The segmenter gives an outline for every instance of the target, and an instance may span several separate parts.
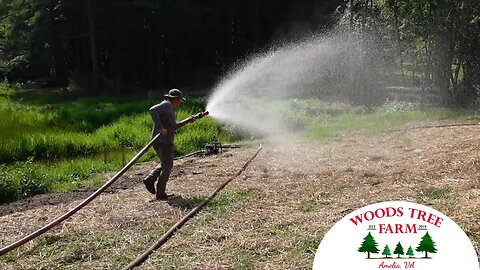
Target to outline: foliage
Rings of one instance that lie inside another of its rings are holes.
[[[96,176],[97,174],[119,169],[123,166],[128,159],[134,155],[134,151],[126,151],[117,153],[107,153],[96,156],[46,162],[33,162],[32,160],[25,162],[19,162],[9,165],[1,164],[0,180],[0,203],[10,202],[18,199],[48,192],[65,192],[72,191],[85,186],[98,186],[103,180]],[[145,157],[141,160],[145,161]]]
[[[416,81],[425,88],[434,89],[441,92],[445,102],[467,105],[476,105],[480,87],[480,59],[476,49],[480,46],[480,2],[467,0],[458,1],[448,0],[431,1],[423,0],[349,0],[344,12],[342,23],[353,31],[360,34],[371,33],[383,33],[383,39],[377,42],[382,44],[383,50],[390,52],[394,61],[398,61],[404,75],[407,70]]]
[[[311,1],[304,0],[293,2],[285,0],[275,1],[259,1],[211,0],[199,2],[190,0],[161,2],[153,0],[136,1],[92,0],[75,1],[59,0],[54,1],[0,0],[0,78],[6,77],[11,81],[34,81],[42,85],[59,86],[79,85],[94,94],[100,89],[111,94],[128,93],[143,91],[139,86],[164,87],[204,86],[211,83],[217,78],[212,74],[220,74],[246,54],[264,47],[279,33],[297,32],[290,26],[290,22],[315,30],[332,24],[331,14],[342,1],[336,0],[315,4],[316,9],[312,9]]]

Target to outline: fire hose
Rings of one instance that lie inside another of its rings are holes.
[[[157,135],[153,137],[147,145],[143,148],[119,171],[97,190],[84,200],[76,206],[43,227],[20,239],[0,249],[0,256],[1,256],[19,247],[36,238],[64,221],[73,215],[97,197],[116,181],[143,155],[146,153],[153,143],[161,134],[157,134]],[[202,112],[195,115],[194,118],[199,119],[204,116],[208,115],[208,112]],[[182,158],[196,154],[203,151],[198,151],[191,154],[181,157]]]
[[[93,200],[104,191],[126,172],[151,146],[156,139],[161,135],[158,134],[142,149],[118,172],[102,186],[79,204],[54,220],[48,224],[32,233],[13,243],[0,249],[0,256],[34,239],[62,222],[73,215]]]
[[[184,216],[166,232],[151,246],[147,249],[133,261],[124,268],[124,270],[134,269],[132,268],[139,266],[148,259],[149,255],[159,248],[164,244],[173,236],[175,232],[183,226],[187,221],[193,217],[209,202],[226,186],[232,181],[238,177],[249,165],[255,158],[263,148],[261,144],[258,149],[244,164],[241,168],[235,175],[224,182],[207,198],[195,207]]]
[[[135,156],[116,174],[111,178],[102,186],[83,201],[79,204],[64,214],[60,216],[48,224],[32,233],[13,243],[0,249],[0,256],[9,252],[25,244],[41,235],[62,222],[73,215],[93,200],[110,186],[128,170],[151,146],[160,134],[158,134]],[[227,145],[225,146],[215,142],[206,144],[202,150],[195,151],[186,155],[174,158],[174,160],[178,160],[196,155],[203,155],[218,154],[218,151],[211,151],[210,145],[216,145],[217,148],[213,149],[232,148],[238,148],[241,146],[231,145]]]

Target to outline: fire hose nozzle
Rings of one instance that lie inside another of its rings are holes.
[[[193,117],[198,120],[199,119],[203,118],[205,116],[209,115],[209,112],[207,111],[203,111],[205,112],[200,112],[194,115]]]

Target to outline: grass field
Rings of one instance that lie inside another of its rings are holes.
[[[24,161],[28,159],[52,159],[81,156],[130,147],[140,148],[148,142],[152,125],[150,116],[147,112],[148,108],[159,101],[151,98],[117,98],[105,97],[85,98],[62,101],[57,101],[53,98],[20,99],[16,97],[15,91],[4,85],[0,89],[0,124],[2,128],[0,135],[2,142],[0,146],[0,162]],[[183,154],[193,149],[198,149],[203,143],[213,140],[230,139],[230,135],[224,132],[219,124],[210,119],[204,119],[195,124],[177,131],[176,154]],[[202,109],[205,103],[204,99],[195,98],[183,103],[177,110],[177,118],[182,119]]]
[[[150,115],[145,111],[159,100],[149,97],[87,97],[77,98],[57,93],[38,94],[38,91],[26,91],[10,85],[0,84],[0,162],[2,169],[0,173],[0,202],[6,202],[33,195],[49,192],[68,192],[84,186],[97,186],[102,182],[97,174],[117,170],[150,140],[151,120]],[[314,140],[330,138],[351,132],[371,133],[383,131],[412,122],[432,120],[477,118],[476,113],[466,112],[443,108],[423,108],[409,103],[399,102],[388,102],[378,108],[369,108],[341,103],[329,103],[316,99],[306,99],[272,102],[270,106],[277,106],[288,125],[287,130]],[[204,118],[192,125],[188,125],[178,131],[175,138],[175,152],[177,156],[197,150],[208,142],[215,141],[230,142],[236,138],[219,123],[210,118]],[[182,119],[204,108],[207,101],[203,98],[190,98],[177,109],[177,118]],[[151,150],[142,160],[149,160],[155,156]]]
[[[100,182],[97,174],[120,169],[131,157],[150,140],[152,121],[147,109],[160,100],[147,97],[130,98],[104,97],[65,98],[56,94],[39,95],[34,92],[30,93],[6,84],[0,84],[0,162],[2,169],[0,173],[0,202],[6,202],[33,195],[54,191],[71,191],[84,186],[98,186]],[[182,155],[199,149],[206,143],[213,141],[230,142],[235,138],[223,129],[222,125],[210,118],[204,118],[177,131],[175,143],[175,155]],[[192,98],[181,104],[177,111],[177,118],[182,119],[204,108],[205,98]],[[151,149],[143,160],[149,160],[155,156]]]
[[[459,122],[478,119],[477,112],[425,107],[403,102],[388,102],[374,109],[342,103],[328,103],[315,99],[282,101],[277,104],[295,134],[289,144],[265,144],[265,148],[252,164],[195,217],[191,220],[164,246],[156,252],[141,266],[145,269],[311,269],[316,248],[326,231],[349,211],[371,203],[390,200],[403,200],[426,204],[454,218],[471,239],[477,252],[480,248],[478,195],[480,188],[478,164],[478,126],[409,129],[393,132],[383,131],[411,124],[439,124],[444,120]],[[121,269],[155,241],[187,212],[236,172],[252,153],[252,148],[240,148],[222,155],[184,159],[174,163],[177,171],[169,183],[168,191],[179,196],[166,202],[151,200],[151,195],[141,185],[141,174],[154,164],[147,163],[128,172],[128,188],[103,194],[62,225],[0,258],[0,269]],[[105,173],[118,170],[149,138],[151,120],[142,108],[154,103],[152,99],[86,98],[66,100],[21,98],[8,91],[1,95],[3,108],[10,111],[12,118],[2,118],[1,125],[10,125],[10,129],[2,129],[2,142],[15,140],[11,136],[27,136],[25,129],[16,129],[12,119],[33,131],[31,146],[41,149],[33,137],[60,134],[58,138],[46,142],[43,146],[52,154],[46,155],[17,146],[27,152],[20,160],[0,165],[0,199],[7,201],[46,192],[67,192],[82,187],[98,186],[105,181]],[[0,217],[0,223],[4,224],[0,245],[5,245],[40,227],[50,218],[58,216],[79,203],[79,198],[66,194],[69,198],[51,205],[35,198],[18,208],[13,204],[4,205],[5,209],[17,209]],[[193,151],[205,141],[236,139],[212,119],[204,119],[179,131],[176,137],[176,154]],[[75,154],[49,149],[62,138],[74,146],[81,137],[93,145],[91,150]],[[203,99],[193,99],[178,111],[178,117],[183,118],[204,105]],[[95,114],[95,106],[107,108],[111,118],[88,115],[88,110]],[[96,144],[106,139],[115,141],[109,147],[94,148]],[[132,109],[130,113],[123,113],[117,107]],[[154,156],[151,151],[142,161],[150,160]],[[75,114],[75,109],[86,114],[81,117]],[[71,111],[58,117],[62,110]],[[66,134],[72,134],[70,142]]]
[[[399,131],[371,134],[349,134],[343,137],[320,141],[300,140],[281,145],[267,144],[246,170],[229,184],[218,196],[184,226],[164,245],[152,254],[140,269],[311,269],[317,247],[325,234],[333,225],[350,212],[367,205],[384,201],[408,201],[427,205],[449,216],[461,227],[472,241],[478,254],[480,250],[480,170],[478,166],[480,142],[479,137],[480,125],[435,128],[403,129]],[[223,155],[184,159],[175,163],[175,168],[184,172],[172,176],[167,189],[179,197],[166,201],[155,201],[141,185],[141,176],[135,176],[146,168],[129,171],[131,186],[126,190],[103,194],[66,222],[29,243],[5,255],[0,257],[0,269],[122,269],[156,241],[174,224],[195,205],[221,185],[226,179],[234,175],[251,156],[256,148],[230,149]],[[48,219],[58,216],[80,202],[77,198],[54,205],[28,205],[13,213],[0,217],[0,223],[4,224],[1,242],[5,245],[44,225]],[[357,239],[348,239],[347,247],[356,250],[361,242],[362,235]],[[441,231],[428,228],[439,237]],[[358,257],[363,259],[365,254],[357,253]],[[433,260],[442,254],[432,254]]]
[[[306,100],[292,100],[282,105],[285,122],[289,124],[288,130],[301,130],[306,137],[312,139],[322,139],[331,138],[351,132],[371,134],[372,133],[382,132],[393,128],[397,128],[408,123],[454,119],[459,120],[472,120],[478,118],[478,113],[471,111],[465,111],[449,108],[443,108],[423,107],[417,104],[408,103],[399,101],[388,101],[381,106],[373,108],[369,107],[353,106],[343,103],[327,103],[320,100],[310,99]]]

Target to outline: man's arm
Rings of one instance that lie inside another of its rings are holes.
[[[149,110],[150,114],[154,123],[154,129],[158,131],[160,132],[158,133],[162,133],[162,136],[166,134],[166,131],[160,119],[161,108],[160,104],[159,104],[152,106]]]

